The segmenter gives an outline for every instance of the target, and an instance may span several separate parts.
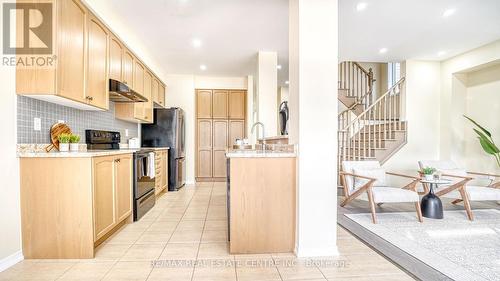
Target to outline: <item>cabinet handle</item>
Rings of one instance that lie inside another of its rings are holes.
[[[115,159],[115,162],[121,162],[121,159]]]

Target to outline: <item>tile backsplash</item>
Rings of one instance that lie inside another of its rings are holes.
[[[59,105],[26,97],[22,96],[17,96],[17,143],[22,144],[30,143],[31,144],[50,143],[50,129],[52,125],[62,119],[71,128],[73,133],[81,136],[81,143],[85,143],[85,129],[91,129],[100,130],[117,131],[121,133],[121,140],[124,144],[130,138],[138,136],[138,124],[115,119],[114,114],[115,104],[110,102],[108,111],[85,111]],[[35,131],[34,129],[34,118],[41,118],[41,131]],[[125,136],[125,129],[129,130],[129,137]]]

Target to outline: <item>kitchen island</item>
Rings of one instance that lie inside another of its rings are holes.
[[[228,162],[227,184],[230,254],[248,254],[293,252],[295,245],[296,203],[296,153],[282,152],[267,152],[251,150],[249,151],[228,151],[226,155]]]

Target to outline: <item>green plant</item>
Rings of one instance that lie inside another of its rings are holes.
[[[474,124],[477,128],[473,128],[474,131],[478,136],[479,141],[481,146],[486,153],[492,155],[495,159],[499,167],[500,167],[500,150],[497,145],[493,141],[491,133],[472,119],[464,115],[464,117]]]
[[[68,143],[70,142],[71,134],[63,133],[58,136],[59,143]]]
[[[436,171],[436,169],[431,167],[426,167],[422,169],[422,173],[425,175],[431,175],[435,173]]]
[[[79,143],[81,138],[80,136],[75,134],[71,134],[70,137],[70,138],[69,142],[72,143]]]

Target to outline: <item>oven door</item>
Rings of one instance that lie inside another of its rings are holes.
[[[134,200],[142,197],[149,192],[155,187],[155,179],[149,177],[151,167],[147,166],[149,162],[150,164],[149,153],[138,153],[135,155],[134,183]],[[154,173],[154,169],[152,172]]]

